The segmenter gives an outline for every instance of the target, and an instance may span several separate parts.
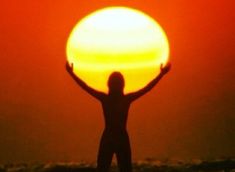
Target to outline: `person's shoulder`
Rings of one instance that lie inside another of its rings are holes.
[[[124,101],[131,103],[132,101],[133,94],[131,93],[129,93],[123,96]]]
[[[107,100],[108,99],[108,95],[102,92],[100,92],[98,97],[101,102],[102,100],[102,102]]]

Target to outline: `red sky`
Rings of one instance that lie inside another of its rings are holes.
[[[134,160],[143,159],[147,157],[153,157],[158,159],[175,158],[187,159],[196,158],[214,158],[235,156],[235,69],[235,23],[235,2],[231,0],[220,1],[216,0],[199,0],[195,1],[179,0],[89,0],[79,1],[75,0],[59,1],[53,1],[2,0],[0,8],[0,97],[0,162],[71,161],[85,160],[95,162],[99,141],[103,127],[103,121],[101,105],[94,99],[77,86],[64,69],[65,59],[65,46],[69,33],[77,21],[94,10],[112,5],[123,5],[139,9],[154,17],[162,26],[166,32],[170,41],[172,70],[152,91],[133,104],[130,110],[128,122],[128,129],[131,140],[132,151]]]

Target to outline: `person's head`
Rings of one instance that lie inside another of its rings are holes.
[[[109,92],[114,93],[112,92],[119,93],[123,93],[124,85],[125,85],[124,80],[124,79],[123,75],[119,72],[113,72],[109,77],[108,84]]]

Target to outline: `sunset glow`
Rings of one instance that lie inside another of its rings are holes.
[[[124,7],[108,7],[94,12],[82,19],[74,28],[69,37],[67,44],[67,58],[69,62],[74,64],[74,72],[90,86],[101,91],[107,92],[107,81],[110,74],[114,71],[119,71],[125,76],[125,93],[135,91],[143,87],[159,73],[161,63],[166,64],[169,56],[169,47],[167,38],[161,26],[149,16],[139,11]]]

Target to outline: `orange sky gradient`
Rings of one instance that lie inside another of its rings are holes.
[[[220,1],[216,0],[199,0],[195,1],[179,0],[83,0],[52,1],[2,0],[0,8],[0,119],[0,163],[13,162],[43,162],[76,161],[84,160],[90,162],[95,162],[103,126],[102,110],[100,103],[82,90],[71,78],[66,72],[65,67],[66,56],[65,52],[66,44],[69,34],[78,20],[91,12],[104,7],[116,5],[122,5],[139,9],[153,17],[159,22],[166,32],[170,43],[172,68],[171,72],[149,93],[132,104],[128,120],[128,129],[131,140],[133,159],[138,160],[150,157],[158,159],[175,158],[185,159],[198,158],[218,158],[235,156],[235,60],[235,14],[234,10],[235,2],[231,0]]]

